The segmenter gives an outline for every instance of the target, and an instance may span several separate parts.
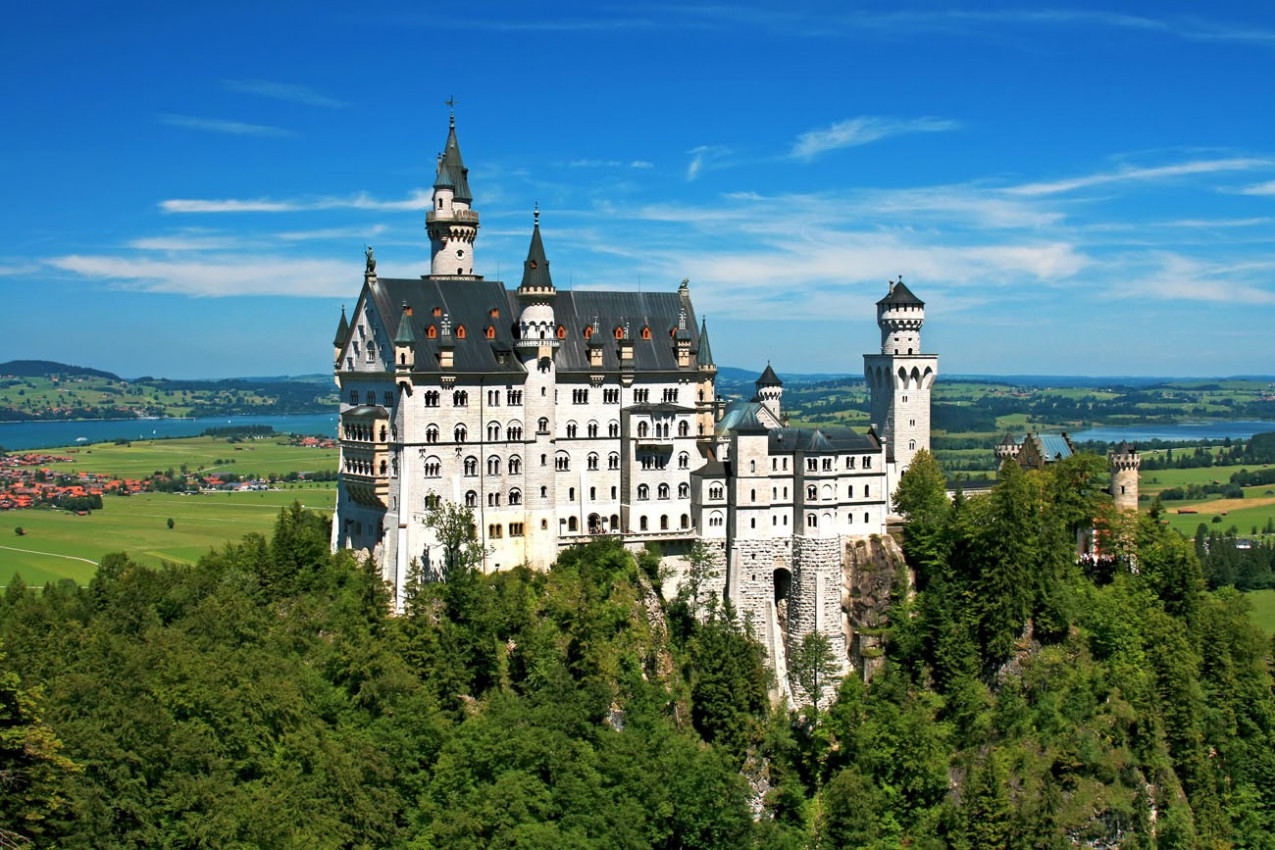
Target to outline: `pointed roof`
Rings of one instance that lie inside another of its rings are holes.
[[[756,387],[766,387],[770,386],[777,387],[782,387],[782,382],[774,371],[769,361],[765,370],[755,383]]]
[[[394,341],[394,345],[411,345],[415,343],[416,339],[411,326],[411,313],[410,308],[404,302],[399,325]]]
[[[334,346],[339,347],[344,346],[347,337],[348,337],[350,326],[345,313],[345,309],[343,305],[339,325],[334,340]]]
[[[888,294],[877,302],[877,306],[890,305],[911,305],[924,306],[924,302],[915,296],[906,286],[901,278],[896,282],[892,282]]]
[[[700,367],[715,367],[714,363],[706,327],[706,318],[701,322],[700,337],[700,342],[696,359],[696,365]]]
[[[439,165],[434,188],[452,188],[454,200],[468,203],[473,201],[467,179],[468,172],[463,163],[457,140],[453,113],[450,123],[448,138]]]
[[[539,213],[537,208],[535,215],[535,221],[527,258],[524,263],[524,271],[520,288],[553,289],[554,287],[549,270],[549,262],[546,257],[539,229]]]

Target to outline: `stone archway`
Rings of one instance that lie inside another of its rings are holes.
[[[787,567],[776,567],[773,572],[773,585],[775,612],[781,640],[786,646],[789,620],[789,606],[792,583],[792,573]]]

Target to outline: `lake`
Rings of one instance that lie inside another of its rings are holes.
[[[1125,440],[1135,443],[1153,440],[1176,441],[1215,439],[1247,439],[1258,433],[1275,431],[1275,421],[1253,420],[1235,420],[1237,421],[1189,422],[1169,425],[1161,424],[1143,424],[1113,427],[1098,427],[1068,434],[1074,442],[1081,442],[1091,440],[1110,442]]]
[[[337,413],[278,415],[254,415],[184,419],[146,419],[5,423],[0,425],[0,447],[12,451],[68,446],[74,446],[79,442],[95,443],[126,439],[136,440],[169,437],[199,436],[207,428],[249,425],[269,425],[278,432],[335,437],[337,433]]]

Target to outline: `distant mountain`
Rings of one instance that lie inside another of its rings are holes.
[[[98,377],[116,381],[123,380],[117,375],[110,372],[83,367],[42,360],[15,360],[0,364],[0,375],[10,375],[18,377],[36,377],[50,375]]]

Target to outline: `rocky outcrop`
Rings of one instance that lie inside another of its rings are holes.
[[[873,535],[867,538],[846,539],[843,553],[841,597],[842,624],[850,666],[867,682],[884,664],[884,632],[888,624],[887,611],[892,603],[896,585],[903,584],[911,593],[913,577],[907,568],[902,551],[895,539],[888,535]]]

